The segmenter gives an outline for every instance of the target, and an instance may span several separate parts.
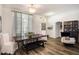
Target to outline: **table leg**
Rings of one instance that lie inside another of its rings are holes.
[[[44,41],[42,45],[45,49]]]

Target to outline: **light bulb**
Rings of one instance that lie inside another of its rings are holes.
[[[36,12],[36,9],[34,8],[29,8],[29,12],[32,14]]]

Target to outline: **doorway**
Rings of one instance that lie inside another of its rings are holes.
[[[56,34],[57,38],[61,37],[62,26],[62,22],[56,22]]]

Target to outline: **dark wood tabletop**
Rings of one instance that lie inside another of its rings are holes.
[[[15,39],[16,42],[21,42],[27,40],[32,40],[43,37],[47,37],[47,35],[37,34],[33,34],[35,35],[31,35],[33,36],[29,38],[30,37],[26,38],[28,37],[22,39],[21,37],[16,37],[16,41]],[[27,34],[27,36],[28,36],[28,35]]]
[[[39,38],[46,37],[47,37],[47,35],[37,34],[33,34],[35,35],[31,35],[33,36],[29,38],[30,37],[21,38],[23,37],[16,37],[15,39],[15,43],[16,41],[18,45],[18,49],[20,46],[19,42],[20,43],[23,45],[24,45],[24,41],[28,41],[32,40],[34,42],[39,40]],[[28,35],[27,34],[27,36],[28,36]]]

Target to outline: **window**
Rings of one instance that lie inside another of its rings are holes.
[[[28,27],[29,23],[28,25],[28,15],[26,14],[22,14],[22,37],[25,37],[28,32],[29,28]]]
[[[31,21],[32,20],[32,17],[31,17],[32,15],[24,14],[25,13],[15,12],[15,23],[16,25],[15,25],[16,36],[24,38],[31,28],[30,27],[32,27],[32,24],[31,23],[33,22]],[[30,26],[31,25],[31,26]]]
[[[21,36],[21,30],[22,24],[21,26],[22,20],[21,13],[16,13],[15,16],[16,14],[15,18],[16,16],[15,20],[16,20],[15,24],[16,22],[16,29],[15,27],[16,33],[17,36]]]

